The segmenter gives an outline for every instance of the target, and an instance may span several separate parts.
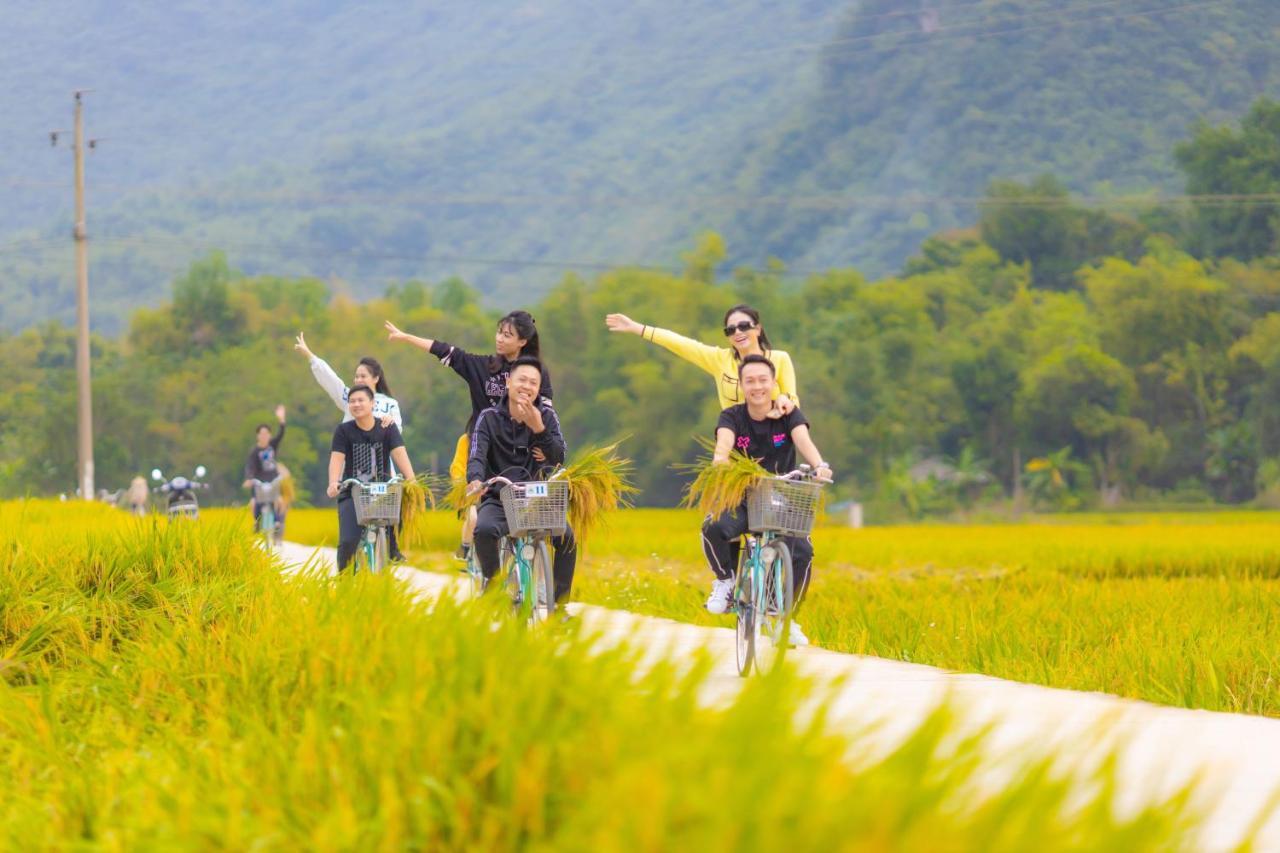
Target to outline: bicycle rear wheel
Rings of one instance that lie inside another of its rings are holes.
[[[756,625],[756,616],[749,560],[743,559],[740,566],[734,591],[736,622],[735,637],[738,674],[744,677],[749,675],[755,659],[757,630]]]
[[[525,599],[529,606],[528,620],[530,624],[538,624],[549,621],[555,610],[554,585],[548,548],[545,540],[539,539],[534,543],[529,575],[530,587],[526,592]]]

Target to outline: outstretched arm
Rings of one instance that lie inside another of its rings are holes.
[[[714,376],[719,375],[723,358],[723,350],[683,336],[668,330],[638,323],[624,314],[608,314],[606,318],[606,324],[610,331],[636,334],[647,340],[657,344]]]
[[[306,344],[303,333],[299,333],[296,339],[295,348],[309,359],[310,367],[314,377],[335,404],[345,415],[347,411],[346,400],[347,387],[327,363],[312,352]]]
[[[429,353],[435,341],[433,339],[421,337],[407,333],[401,330],[389,321],[384,321],[384,327],[388,333],[388,341],[403,341],[411,344]]]

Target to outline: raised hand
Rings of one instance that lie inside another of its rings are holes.
[[[275,409],[275,415],[279,423],[285,423],[286,417],[286,410],[284,404],[278,404]]]
[[[406,333],[401,330],[390,321],[384,321],[384,327],[388,334],[388,340],[391,341],[403,340],[409,337]]]
[[[624,314],[618,313],[615,313],[606,315],[605,322],[608,329],[613,332],[619,332],[637,334],[641,334],[644,328],[642,324],[636,322]]]
[[[309,359],[314,355],[307,345],[305,341],[304,333],[301,332],[296,336],[294,348]]]

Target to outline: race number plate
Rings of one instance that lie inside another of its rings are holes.
[[[532,483],[525,486],[525,497],[531,498],[536,497],[546,497],[548,494],[548,488],[546,483]]]
[[[387,494],[387,485],[384,483],[369,483],[366,487],[368,495],[379,496]]]

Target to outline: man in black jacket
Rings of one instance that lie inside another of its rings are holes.
[[[473,493],[482,489],[486,480],[500,475],[517,482],[533,479],[544,469],[564,462],[566,449],[554,408],[539,395],[543,367],[535,357],[520,357],[512,364],[507,382],[507,391],[498,404],[482,411],[477,418],[471,438],[467,469],[468,489]],[[484,578],[491,579],[499,569],[498,541],[510,531],[497,488],[485,493],[480,506],[474,536],[476,552]],[[576,566],[576,546],[572,531],[567,528],[565,534],[551,539],[555,554],[552,566],[557,603],[569,595]]]

